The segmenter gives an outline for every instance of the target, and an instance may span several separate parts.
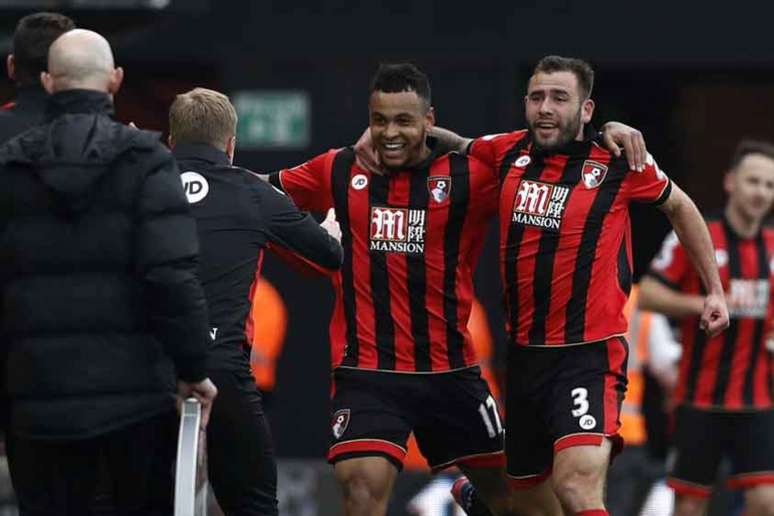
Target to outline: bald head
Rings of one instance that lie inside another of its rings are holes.
[[[109,44],[105,38],[96,32],[82,29],[75,29],[65,33],[54,41],[49,50],[48,57],[48,73],[44,72],[41,77],[44,86],[50,93],[71,89],[88,89],[112,93],[116,93],[122,77],[122,70],[115,68],[112,51]]]

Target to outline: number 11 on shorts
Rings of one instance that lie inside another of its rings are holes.
[[[492,438],[502,433],[502,426],[498,410],[494,399],[490,394],[486,400],[479,405],[479,412],[486,427],[489,437]]]

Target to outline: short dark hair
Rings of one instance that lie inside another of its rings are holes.
[[[48,51],[51,44],[62,34],[75,28],[75,24],[73,20],[61,14],[49,12],[39,12],[22,17],[16,27],[13,37],[13,43],[12,52],[14,56],[16,80],[20,84],[38,84],[40,72],[47,70]]]
[[[580,59],[553,55],[549,55],[542,58],[534,68],[533,75],[540,72],[545,73],[551,73],[564,71],[573,73],[577,79],[581,95],[585,99],[590,98],[593,89],[594,81],[594,71],[590,64]]]
[[[394,64],[381,64],[372,79],[369,92],[371,94],[377,91],[388,93],[395,93],[407,91],[414,91],[425,103],[428,109],[431,105],[431,91],[428,76],[411,63],[396,63]]]
[[[746,156],[753,154],[760,154],[774,161],[774,144],[763,140],[743,139],[738,144],[731,159],[730,166],[730,170],[736,169]]]

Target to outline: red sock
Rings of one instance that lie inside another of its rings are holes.
[[[592,509],[594,510],[590,510],[580,511],[575,513],[575,516],[610,516],[608,512],[604,509]]]

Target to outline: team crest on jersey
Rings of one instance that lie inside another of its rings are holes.
[[[586,160],[583,165],[582,170],[582,180],[587,189],[592,189],[598,187],[604,180],[608,170],[607,166],[601,164],[595,161],[590,160]]]
[[[424,253],[426,226],[425,228],[426,214],[425,210],[373,206],[371,210],[369,245],[369,251],[391,252],[415,254]]]
[[[512,222],[527,225],[534,226],[558,233],[570,191],[569,187],[522,179],[518,187],[513,206]]]
[[[332,431],[333,435],[336,439],[340,439],[346,430],[350,421],[351,412],[350,409],[342,409],[337,411],[333,414],[332,421]]]
[[[518,158],[518,159],[514,161],[513,165],[517,167],[526,167],[531,161],[531,159],[529,155],[523,155]]]
[[[427,188],[433,200],[437,203],[443,203],[449,196],[451,188],[451,180],[450,176],[430,176],[427,180]]]

